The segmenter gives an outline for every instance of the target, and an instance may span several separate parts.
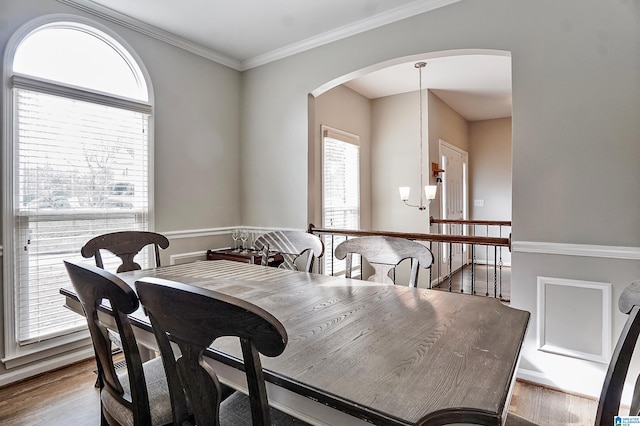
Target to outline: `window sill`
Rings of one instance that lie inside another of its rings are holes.
[[[7,370],[24,366],[24,365],[40,361],[44,359],[54,357],[61,354],[80,349],[84,349],[91,345],[91,340],[88,330],[79,332],[31,345],[27,348],[12,348],[14,353],[4,358],[0,359]]]

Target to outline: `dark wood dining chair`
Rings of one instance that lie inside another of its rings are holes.
[[[361,255],[374,268],[374,274],[369,277],[368,281],[393,284],[394,282],[388,274],[404,259],[412,259],[411,270],[409,280],[409,287],[417,287],[419,268],[430,268],[434,259],[430,250],[421,244],[404,238],[380,236],[366,236],[351,239],[341,242],[335,249],[334,257],[341,260],[346,258],[346,278],[352,278],[352,258],[353,254]]]
[[[132,328],[127,316],[138,309],[139,301],[134,291],[123,281],[113,274],[95,266],[66,261],[65,265],[74,288],[84,310],[95,353],[99,378],[101,407],[101,425],[157,425],[170,424],[173,418],[167,381],[160,357],[143,363],[140,354]],[[103,300],[110,303],[126,364],[127,372],[122,375],[117,375],[112,354],[112,343],[109,337],[109,329],[99,318],[99,306]]]
[[[627,319],[619,338],[609,364],[599,399],[594,426],[609,426],[613,424],[614,417],[619,415],[623,389],[631,361],[640,333],[640,281],[636,281],[624,289],[618,301],[619,310],[623,313],[628,315]],[[630,416],[640,416],[640,377],[636,377],[629,413]],[[506,426],[528,426],[535,424],[512,413],[508,413]]]
[[[160,266],[160,248],[165,249],[169,247],[169,241],[166,236],[158,233],[146,231],[118,231],[97,236],[89,240],[81,249],[81,254],[86,258],[95,257],[96,266],[104,269],[103,263],[100,250],[107,250],[121,259],[122,263],[118,268],[116,272],[125,272],[142,269],[140,265],[134,261],[134,257],[145,247],[151,244],[154,246],[155,262],[155,266]]]
[[[238,416],[243,416],[242,412],[230,413],[221,411],[222,390],[218,378],[212,367],[203,360],[203,352],[220,336],[235,336],[240,340],[249,394],[248,398],[253,425],[270,425],[272,418],[277,416],[277,425],[305,424],[275,409],[270,409],[259,354],[274,357],[280,355],[287,345],[288,337],[283,325],[270,313],[248,302],[216,292],[172,281],[154,278],[142,278],[135,285],[141,302],[151,322],[169,380],[175,424],[183,424],[187,415],[187,400],[194,412],[196,424],[200,426],[218,425],[221,417],[233,419],[231,424],[237,424]],[[243,407],[233,400],[241,393],[237,393],[222,404],[231,409]],[[172,343],[178,346],[179,354],[174,353]]]
[[[97,267],[104,269],[103,260],[101,254],[101,250],[106,250],[119,257],[122,263],[118,267],[116,272],[125,272],[142,269],[140,265],[134,261],[134,257],[144,248],[149,245],[154,245],[155,262],[155,266],[161,266],[159,248],[166,249],[169,245],[169,240],[163,235],[158,233],[147,231],[119,231],[100,235],[88,240],[81,249],[82,256],[86,258],[95,257],[95,262]],[[117,347],[120,347],[120,338],[116,333],[112,332],[109,337]],[[96,387],[100,387],[100,376],[98,376],[96,383]]]
[[[314,259],[322,257],[324,253],[324,245],[320,238],[312,234],[301,231],[274,231],[262,235],[256,239],[255,244],[256,249],[262,251],[262,265],[268,265],[269,252],[277,252],[281,254],[284,260],[278,267],[286,269],[297,270],[296,260],[306,253],[307,256],[303,271],[312,272]]]

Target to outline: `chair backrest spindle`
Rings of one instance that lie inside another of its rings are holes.
[[[134,257],[147,245],[153,244],[154,248],[155,262],[155,266],[160,266],[160,255],[159,248],[166,249],[169,245],[169,240],[164,235],[153,232],[145,231],[120,231],[97,236],[88,241],[81,249],[81,254],[86,258],[95,257],[96,266],[104,269],[103,261],[99,250],[107,250],[120,258],[123,263],[118,267],[117,272],[124,272],[136,270],[140,270],[141,266],[134,261]]]

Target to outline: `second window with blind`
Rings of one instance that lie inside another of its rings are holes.
[[[322,219],[324,228],[357,230],[360,226],[360,141],[359,136],[323,125],[321,129],[322,133]],[[343,275],[345,271],[345,262],[334,260],[333,255],[335,247],[346,238],[345,237],[325,236],[326,253],[324,257],[324,273],[332,275]],[[358,275],[355,269],[357,266],[354,258],[354,274]]]

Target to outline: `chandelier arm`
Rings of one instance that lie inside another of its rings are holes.
[[[424,204],[418,205],[414,205],[409,203],[405,200],[402,201],[407,205],[407,206],[417,208],[420,210],[425,210],[429,204],[430,204],[431,200],[427,200],[427,206],[423,205]]]

